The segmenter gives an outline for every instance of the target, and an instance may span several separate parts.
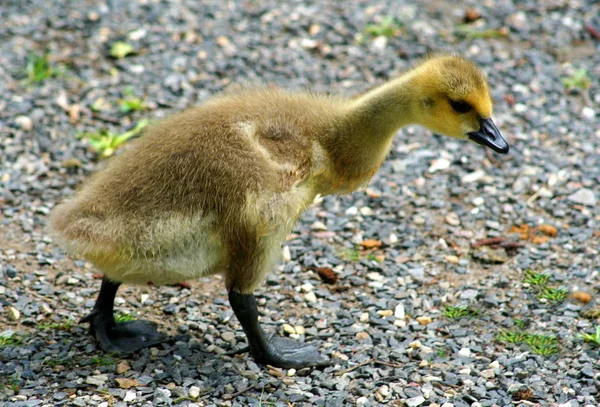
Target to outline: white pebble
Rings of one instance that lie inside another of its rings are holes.
[[[370,207],[364,206],[359,209],[360,213],[364,216],[369,216],[373,215],[373,211]]]
[[[453,212],[451,212],[447,214],[445,218],[446,223],[452,226],[458,226],[462,223],[461,222],[457,214]]]
[[[19,126],[20,128],[27,132],[31,131],[33,126],[33,122],[31,118],[27,116],[22,115],[15,117],[15,121]]]
[[[367,404],[368,402],[368,401],[367,397],[361,396],[363,397],[359,397],[356,401],[356,405],[358,406],[361,406]]]
[[[395,307],[394,316],[398,319],[405,319],[405,309],[403,304],[401,303],[400,303]]]
[[[367,274],[367,278],[372,281],[382,281],[384,280],[384,276],[379,273],[375,272],[371,272]]]
[[[468,348],[461,348],[458,353],[459,356],[462,357],[471,357],[471,350]]]
[[[389,396],[390,392],[389,386],[385,385],[382,385],[378,390],[379,394],[384,397],[385,397]]]
[[[191,386],[188,392],[189,397],[190,397],[194,399],[198,398],[200,395],[200,388],[196,386]]]
[[[314,286],[313,285],[309,283],[304,283],[306,284],[302,284],[300,288],[301,288],[302,291],[306,293],[311,292],[314,290]]]
[[[480,372],[480,376],[487,379],[490,379],[495,377],[495,374],[493,369],[487,369]]]
[[[13,321],[18,321],[20,318],[20,311],[16,308],[11,306],[11,307],[8,308],[8,318]]]
[[[394,234],[393,233],[389,235],[385,242],[386,244],[391,245],[397,242],[398,241],[398,237]]]
[[[499,361],[495,360],[489,364],[489,368],[494,369],[496,369],[500,367]]]
[[[481,206],[485,201],[483,197],[477,197],[473,199],[472,203],[476,206]]]
[[[127,403],[132,401],[136,399],[136,392],[134,391],[127,391],[122,401]]]
[[[432,161],[430,166],[428,170],[429,173],[434,173],[438,171],[444,170],[449,168],[451,164],[449,160],[444,158],[440,158]]]
[[[323,222],[317,221],[311,225],[311,229],[317,231],[326,231],[327,229],[327,227]]]
[[[374,50],[382,52],[386,47],[388,42],[388,38],[382,35],[377,37],[373,40],[371,45]]]
[[[464,184],[472,183],[477,181],[484,177],[486,175],[484,171],[480,169],[465,175],[461,178],[461,182]]]
[[[285,262],[290,262],[291,260],[291,255],[289,246],[285,245],[282,249],[282,260]]]
[[[317,298],[314,292],[307,292],[309,293],[305,294],[305,298],[308,302],[312,303],[316,303],[317,302]]]
[[[422,343],[418,340],[416,340],[408,344],[409,347],[415,349],[421,348],[422,347]]]
[[[369,321],[369,314],[365,312],[360,314],[359,321],[365,323]]]
[[[582,110],[582,116],[584,120],[591,121],[595,120],[596,113],[595,113],[594,109],[591,108],[586,106]]]
[[[284,332],[291,335],[291,334],[295,334],[296,332],[293,326],[292,326],[288,324],[283,324],[282,327]]]
[[[354,216],[358,214],[358,208],[354,206],[350,207],[344,213],[349,216]]]
[[[406,405],[409,407],[415,407],[419,406],[425,402],[425,398],[422,396],[418,396],[416,397],[410,398],[405,401]]]

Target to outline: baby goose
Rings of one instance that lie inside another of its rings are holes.
[[[287,368],[323,365],[327,363],[315,347],[267,337],[258,323],[258,311],[253,293],[276,262],[284,239],[302,213],[317,195],[348,193],[365,185],[377,171],[390,149],[395,131],[409,123],[420,124],[438,133],[483,144],[500,153],[507,153],[509,147],[491,118],[492,106],[487,81],[474,64],[458,56],[442,55],[429,58],[405,74],[354,99],[267,89],[251,89],[213,98],[204,104],[168,118],[154,125],[127,151],[111,160],[106,169],[94,175],[72,200],[57,207],[50,221],[57,237],[70,252],[91,261],[104,275],[97,301],[91,313],[83,318],[104,351],[128,353],[163,341],[167,338],[157,332],[154,324],[148,321],[114,322],[113,303],[118,287],[123,283],[146,284],[170,284],[217,273],[223,274],[231,305],[247,336],[251,353],[258,362]]]

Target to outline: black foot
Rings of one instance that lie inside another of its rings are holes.
[[[91,313],[81,319],[79,323],[90,322],[90,332],[97,340],[101,348],[107,352],[121,354],[128,354],[144,348],[152,346],[166,341],[168,337],[159,333],[156,329],[156,324],[150,321],[142,320],[123,322],[118,323],[114,321],[113,310],[114,299],[120,283],[114,282],[104,278],[101,287],[95,306]]]
[[[283,368],[293,368],[297,369],[309,367],[323,367],[329,365],[329,360],[320,354],[316,346],[302,343],[298,341],[289,338],[271,337],[266,344],[265,350],[254,354],[255,360],[260,363]]]
[[[97,340],[101,348],[106,352],[120,354],[129,354],[144,348],[165,342],[168,338],[167,336],[159,333],[154,322],[143,320],[130,321],[117,323],[105,320],[102,315],[92,312],[82,319],[80,322],[90,322],[90,332]]]
[[[315,346],[304,344],[288,338],[282,338],[276,337],[267,338],[258,322],[258,313],[255,299],[253,295],[244,295],[232,290],[229,293],[229,299],[233,309],[245,332],[248,340],[250,351],[257,362],[283,368],[292,368],[319,367],[329,365],[328,360],[320,355]]]

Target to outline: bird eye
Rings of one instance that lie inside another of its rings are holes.
[[[471,110],[471,105],[466,102],[462,101],[458,101],[450,100],[450,104],[451,106],[456,112],[461,113],[465,113]]]

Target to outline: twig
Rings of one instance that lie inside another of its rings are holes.
[[[118,125],[122,124],[122,120],[104,115],[99,113],[94,112],[93,114],[92,112],[92,117],[99,119],[99,120],[107,122]]]
[[[386,362],[379,360],[378,360],[373,361],[377,364],[378,364],[390,367],[396,368],[400,368],[405,367],[402,365],[394,363]]]
[[[254,389],[256,385],[252,385],[242,390],[235,393],[229,394],[224,394],[221,398],[225,400],[229,400],[233,399],[246,392]]]
[[[502,243],[504,239],[500,237],[496,237],[494,238],[488,238],[479,240],[471,244],[471,248],[476,248],[482,246],[498,245]]]
[[[223,353],[224,356],[234,356],[239,354],[246,353],[250,351],[250,347],[248,346],[245,347],[237,349],[227,352]]]
[[[387,362],[373,358],[370,359],[349,368],[339,371],[334,374],[336,376],[340,376],[346,373],[348,373],[357,369],[364,366],[372,363],[386,366],[394,368],[401,368],[404,366],[403,365]]]
[[[340,376],[346,373],[348,373],[357,369],[364,366],[374,362],[376,359],[374,358],[370,358],[372,359],[367,360],[349,368],[339,371],[334,374],[336,376]]]

